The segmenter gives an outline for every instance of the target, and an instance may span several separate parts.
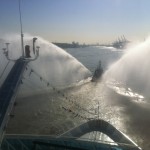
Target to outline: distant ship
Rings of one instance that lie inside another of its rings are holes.
[[[117,49],[122,49],[126,48],[126,47],[129,42],[125,37],[124,35],[122,36],[116,40],[116,41],[112,43],[112,47],[116,48]]]
[[[101,61],[99,61],[99,63],[96,69],[95,70],[91,81],[94,82],[95,82],[99,79],[100,79],[103,73],[103,69],[101,65]]]

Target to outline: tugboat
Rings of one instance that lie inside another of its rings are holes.
[[[101,65],[101,61],[99,61],[99,63],[97,67],[94,72],[93,76],[91,80],[91,82],[95,82],[99,79],[100,79],[103,73],[103,69]]]

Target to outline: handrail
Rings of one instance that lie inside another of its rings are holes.
[[[18,87],[20,83],[20,81],[26,65],[27,63],[23,61],[23,59],[21,58],[19,59],[18,59],[13,67],[9,73],[7,77],[3,83],[0,90],[0,144],[1,142],[2,141],[6,126],[7,123],[9,118],[9,115],[11,111],[12,110],[16,95]]]
[[[128,137],[109,123],[108,122],[101,119],[96,119],[94,120],[87,121],[87,122],[80,125],[72,129],[61,135],[59,136],[61,137],[65,136],[74,137],[80,138],[83,135],[87,133],[89,133],[93,131],[97,131],[101,132],[105,134],[109,137],[114,141],[117,143],[123,143],[131,145],[135,147],[139,150],[142,149],[136,144]]]
[[[40,146],[46,146],[59,147],[64,148],[64,146],[72,146],[69,148],[76,148],[76,149],[80,148],[87,149],[87,145],[88,145],[88,149],[92,149],[90,148],[94,146],[96,150],[97,149],[100,148],[105,147],[105,149],[109,150],[112,148],[115,150],[122,148],[120,149],[124,150],[139,150],[139,148],[134,146],[134,145],[123,143],[116,143],[104,141],[96,140],[98,141],[90,141],[89,139],[85,138],[78,139],[75,137],[61,137],[45,135],[12,135],[8,134],[10,135],[5,135],[4,141],[3,143],[4,145],[10,141],[10,142],[15,149],[15,146],[19,147],[18,146],[18,144],[23,145],[27,146],[29,149],[29,146],[33,146],[32,147],[37,145]],[[17,141],[18,143],[17,145],[16,143]],[[28,145],[25,145],[26,144]]]

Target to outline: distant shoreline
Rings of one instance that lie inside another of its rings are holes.
[[[53,42],[52,43],[54,44],[58,46],[58,47],[65,48],[82,48],[92,46],[107,46],[105,47],[109,46],[108,47],[112,45],[97,44],[80,44],[77,42],[67,43]]]
[[[51,42],[54,44],[58,46],[58,47],[65,48],[78,48],[85,47],[90,46],[85,44],[80,44],[77,42],[67,43],[63,43]]]

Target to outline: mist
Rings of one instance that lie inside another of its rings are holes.
[[[69,54],[64,50],[49,42],[40,37],[36,36],[38,39],[35,45],[40,47],[39,57],[34,61],[29,62],[23,76],[23,81],[22,79],[23,85],[22,83],[20,92],[30,93],[32,90],[32,93],[37,90],[44,90],[44,88],[49,82],[50,86],[66,86],[80,81],[90,76],[91,76],[91,72],[85,67],[79,61]],[[4,37],[3,35],[3,40],[0,41],[0,49],[4,48],[5,46],[4,42],[6,42],[10,43],[9,48],[9,57],[14,60],[19,58],[22,54],[21,50],[20,35],[16,34],[9,34],[9,36],[5,35]],[[24,45],[30,45],[31,55],[31,57],[35,57],[34,56],[32,49],[32,42],[33,36],[25,33],[24,38]],[[1,74],[4,67],[2,66],[5,66],[8,61],[2,53],[2,50],[1,53],[0,57],[1,63],[0,67],[1,67],[0,72]],[[8,73],[12,66],[12,65],[11,66],[7,71]],[[2,77],[1,81],[5,79],[3,78]],[[46,82],[41,82],[44,81]]]
[[[125,87],[130,88],[135,92],[137,92],[143,95],[148,98],[150,97],[150,91],[149,93],[150,85],[150,80],[149,75],[150,77],[150,69],[149,71],[150,61],[149,57],[150,55],[150,38],[149,36],[146,40],[140,43],[133,44],[128,47],[128,48],[124,50],[124,54],[118,61],[111,65],[107,71],[105,72],[104,77],[105,80],[115,80],[123,84]]]

